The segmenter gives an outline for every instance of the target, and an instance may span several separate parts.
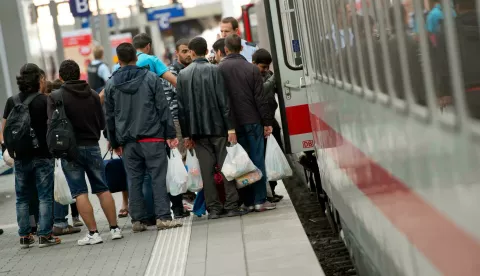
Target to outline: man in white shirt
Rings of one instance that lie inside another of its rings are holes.
[[[227,17],[222,20],[220,25],[221,37],[224,38],[231,34],[235,34],[240,35],[239,24],[237,20],[235,18],[231,17]],[[258,48],[256,44],[252,42],[249,42],[243,39],[241,40],[242,46],[242,51],[239,53],[243,56],[251,63],[252,61],[252,57],[255,52]]]

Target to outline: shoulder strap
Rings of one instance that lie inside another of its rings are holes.
[[[23,105],[24,104],[28,106],[37,96],[41,95],[41,93],[39,92],[31,94],[23,101]]]
[[[13,95],[12,99],[14,103],[14,105],[18,105],[23,103],[22,102],[20,99],[20,95],[18,94],[14,96]]]

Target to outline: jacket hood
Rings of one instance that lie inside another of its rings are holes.
[[[462,34],[462,38],[463,37],[470,41],[476,41],[476,42],[480,41],[479,24],[477,15],[475,11],[471,11],[473,12],[469,12],[459,15],[456,20],[458,32]]]
[[[145,68],[141,68],[137,66],[126,66],[121,68],[115,72],[113,76],[114,82],[114,87],[124,93],[131,94],[135,94],[141,86],[144,79],[149,71],[149,70]]]
[[[82,98],[86,98],[90,97],[92,93],[92,89],[91,88],[87,82],[83,80],[75,80],[71,81],[66,81],[62,86],[65,90],[70,92],[77,96]]]

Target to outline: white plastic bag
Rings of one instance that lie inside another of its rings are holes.
[[[187,149],[187,154],[186,163],[188,175],[187,189],[192,192],[198,192],[203,189],[203,182],[200,168],[199,161],[194,150],[192,150],[193,154],[188,150]]]
[[[171,155],[168,161],[167,178],[167,191],[173,196],[175,196],[187,192],[187,188],[188,174],[184,164],[183,165],[182,156],[178,149],[171,149]]]
[[[293,172],[286,158],[276,140],[271,134],[267,139],[266,154],[265,163],[267,178],[268,181],[275,181],[283,179],[287,177],[292,176]]]
[[[76,200],[72,198],[71,192],[67,182],[62,167],[60,158],[55,160],[54,179],[54,200],[59,203],[63,205],[69,205],[75,203]]]
[[[238,177],[240,177],[255,170],[256,170],[256,166],[252,162],[247,153],[240,144],[237,143],[230,147],[227,147],[227,154],[226,158],[222,167],[222,172],[227,180],[231,181]]]

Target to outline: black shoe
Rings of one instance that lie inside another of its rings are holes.
[[[208,217],[208,219],[217,219],[221,218],[225,216],[225,212],[223,211],[218,212],[216,211],[211,211],[213,212],[209,212]]]
[[[2,235],[4,233],[3,229],[0,229],[0,235]]]
[[[179,212],[174,212],[174,218],[177,219],[181,219],[187,217],[191,216],[190,215],[190,212],[187,210],[183,210]]]
[[[228,210],[226,216],[229,217],[241,216],[245,215],[249,213],[248,209],[244,209],[244,208],[239,207],[237,208],[232,210]]]
[[[54,236],[50,234],[49,236],[40,236],[39,239],[39,246],[40,248],[47,247],[55,245],[62,243],[61,242],[60,238]]]
[[[280,201],[285,197],[282,195],[274,194],[274,198],[276,201],[274,202],[278,202]]]
[[[22,249],[25,249],[31,247],[29,246],[35,243],[35,241],[34,236],[30,234],[30,235],[22,237],[20,237],[20,244]]]

